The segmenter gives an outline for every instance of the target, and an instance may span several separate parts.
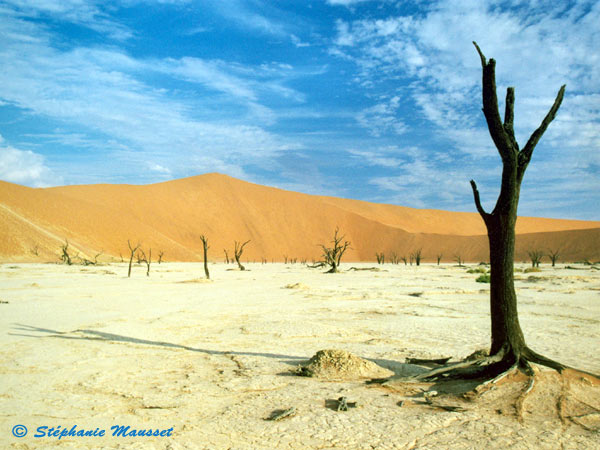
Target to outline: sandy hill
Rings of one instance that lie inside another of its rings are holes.
[[[102,259],[127,257],[127,241],[140,242],[146,251],[151,247],[154,261],[161,250],[168,261],[201,261],[201,233],[209,237],[209,259],[222,262],[225,248],[231,255],[235,241],[251,240],[244,253],[243,260],[283,261],[284,257],[312,260],[320,258],[319,243],[329,243],[337,226],[351,243],[352,247],[345,260],[375,260],[375,252],[405,256],[420,248],[425,261],[435,261],[437,255],[442,253],[444,261],[453,261],[456,254],[468,261],[488,260],[487,238],[479,214],[416,209],[344,199],[303,194],[249,183],[219,174],[209,174],[144,186],[124,185],[89,185],[34,189],[0,181],[0,261],[57,261],[61,244],[67,239],[74,252],[90,259],[102,251]],[[520,217],[517,224],[517,259],[526,261],[528,249],[560,249],[563,260],[600,259],[600,222],[547,219]]]

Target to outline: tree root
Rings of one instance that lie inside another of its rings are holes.
[[[535,374],[529,378],[529,382],[527,387],[521,394],[517,400],[515,407],[518,421],[522,424],[524,423],[523,413],[524,407],[524,403],[528,395],[532,390],[534,386],[535,382]]]
[[[534,364],[544,366],[557,371],[561,376],[561,389],[555,404],[558,417],[564,427],[569,421],[585,428],[585,426],[571,416],[567,415],[566,404],[571,388],[568,376],[562,375],[564,370],[568,369],[600,379],[597,375],[571,368],[539,354],[526,347],[518,353],[503,347],[496,354],[452,363],[447,363],[412,377],[377,380],[377,382],[386,385],[392,386],[399,382],[418,383],[443,383],[447,382],[472,380],[469,390],[461,395],[468,400],[473,400],[495,388],[499,382],[509,376],[519,372],[527,376],[528,381],[523,390],[519,395],[514,404],[517,419],[522,425],[524,422],[525,404],[528,397],[536,385],[536,372],[532,366]],[[440,361],[414,359],[409,362],[418,362],[424,365]],[[450,393],[456,388],[449,384]]]

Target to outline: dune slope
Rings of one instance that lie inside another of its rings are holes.
[[[311,261],[320,258],[320,243],[328,244],[337,226],[352,244],[345,260],[374,261],[376,252],[403,257],[420,248],[425,261],[435,261],[440,254],[443,261],[453,261],[457,255],[467,261],[482,261],[488,258],[487,238],[479,214],[416,209],[321,196],[314,196],[257,185],[218,174],[198,176],[145,186],[121,185],[89,185],[34,189],[0,181],[0,259],[4,261],[56,261],[62,244],[68,240],[73,253],[91,259],[101,252],[100,260],[127,258],[129,239],[133,245],[139,241],[146,252],[151,248],[155,261],[159,252],[164,252],[164,259],[172,261],[196,261],[202,258],[200,235],[205,234],[210,240],[209,260],[218,261],[224,260],[224,250],[232,254],[235,241],[249,241],[242,259],[253,261],[282,261],[285,257]],[[600,222],[576,221],[520,217],[518,222],[517,259],[527,259],[527,251],[532,249],[559,250],[564,260],[600,259]]]

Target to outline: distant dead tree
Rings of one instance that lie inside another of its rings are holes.
[[[158,264],[162,264],[161,263],[163,259],[164,253],[165,252],[161,250],[160,252],[159,250],[158,257],[158,261],[157,259]]]
[[[560,255],[558,248],[557,250],[549,250],[548,253],[549,258],[551,259],[552,267],[555,267],[555,264],[558,259],[558,258]]]
[[[320,245],[323,251],[323,255],[324,261],[326,265],[330,266],[330,270],[325,273],[337,273],[341,260],[343,255],[350,246],[351,242],[346,241],[342,244],[345,236],[338,236],[339,230],[337,226],[333,237],[335,238],[331,242],[333,243],[333,247],[327,247],[322,244]]]
[[[230,257],[229,259],[228,253],[226,249],[224,249],[224,256],[225,256],[224,260],[225,264],[229,264],[230,262]]]
[[[95,255],[93,261],[86,258],[81,258],[82,263],[86,266],[90,265],[94,265],[94,266],[98,264],[98,257],[102,255],[103,254],[103,250]]]
[[[146,275],[149,277],[150,268],[151,262],[151,252],[152,254],[151,248],[149,248],[149,252],[147,256],[144,251],[141,249],[139,249],[138,256],[138,260],[141,262],[145,263],[147,267],[147,271]]]
[[[208,267],[207,252],[210,247],[208,245],[208,240],[206,236],[201,234],[200,239],[203,245],[204,268],[206,279],[210,279],[209,271]]]
[[[443,255],[442,254],[438,254],[437,257],[437,265],[439,266]]]
[[[288,256],[286,255],[284,255],[284,264],[287,264],[288,262]]]
[[[408,261],[406,256],[402,256],[401,259],[404,263],[406,267],[407,263],[408,265]],[[412,263],[411,264],[412,266]]]
[[[242,271],[246,270],[244,266],[240,263],[240,258],[243,252],[244,247],[251,241],[249,239],[247,242],[241,243],[237,241],[234,241],[234,252],[235,260],[237,263],[240,270]]]
[[[129,239],[128,241],[128,245],[130,252],[129,264],[128,269],[128,277],[132,276],[131,275],[131,272],[133,259],[137,251],[140,247],[142,245],[138,242],[134,247],[131,243]]]
[[[69,244],[67,239],[65,239],[65,244],[62,245],[61,248],[62,253],[60,257],[64,264],[71,265],[72,265],[72,260],[70,255],[69,254]]]
[[[540,250],[531,250],[527,252],[529,253],[528,254],[532,264],[532,267],[539,267],[541,260],[542,259],[544,255],[542,251]]]
[[[411,256],[411,260],[415,259],[414,260],[416,265],[419,266],[420,266],[421,261],[422,257],[421,255],[422,253],[422,249],[419,249],[414,252],[413,252]]]
[[[459,267],[463,267],[463,262],[464,262],[461,255],[459,254],[458,254],[454,256],[455,261],[457,262]]]
[[[39,256],[39,247],[40,246],[36,245],[30,249],[30,251],[33,255],[38,256]]]
[[[378,265],[379,264],[384,264],[385,262],[385,256],[383,252],[379,253],[376,253],[376,257]]]

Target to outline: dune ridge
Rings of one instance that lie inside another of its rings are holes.
[[[167,261],[198,261],[202,259],[200,235],[205,234],[209,239],[211,261],[223,261],[225,248],[231,255],[234,242],[250,240],[242,259],[250,261],[281,261],[286,257],[309,261],[320,258],[319,243],[329,243],[337,226],[352,244],[344,259],[348,261],[374,261],[376,252],[384,252],[389,257],[394,253],[401,258],[420,248],[425,262],[433,262],[442,254],[442,261],[453,261],[457,255],[466,261],[484,261],[488,259],[488,245],[483,224],[478,214],[420,209],[298,193],[246,182],[224,175],[214,173],[142,186],[98,184],[34,189],[0,181],[0,261],[57,261],[61,243],[67,238],[74,253],[90,259],[101,252],[100,260],[127,258],[127,241],[140,242],[145,250],[151,248],[155,259],[160,250]],[[520,217],[517,224],[517,260],[526,260],[528,249],[559,250],[563,261],[600,260],[600,222]]]

